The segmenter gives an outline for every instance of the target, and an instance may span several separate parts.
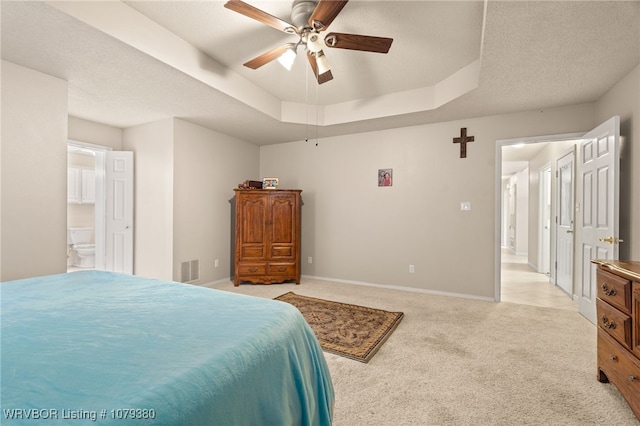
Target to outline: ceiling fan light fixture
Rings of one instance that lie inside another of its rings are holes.
[[[296,48],[295,50],[296,45],[292,44],[277,58],[279,63],[286,69],[290,71],[292,67],[296,57],[297,53]]]
[[[318,69],[318,74],[321,75],[329,71],[330,71],[329,63],[328,62],[325,55],[321,52],[316,53],[316,61]]]

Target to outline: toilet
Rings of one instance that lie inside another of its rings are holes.
[[[68,230],[68,243],[70,246],[70,257],[72,257],[71,261],[73,266],[84,268],[95,268],[95,244],[91,243],[93,228],[89,227],[70,227]]]

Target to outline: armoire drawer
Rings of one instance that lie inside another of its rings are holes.
[[[598,297],[603,300],[630,315],[631,313],[631,282],[621,277],[599,269],[597,272],[597,285]]]
[[[618,389],[625,398],[635,413],[640,412],[640,399],[636,396],[640,395],[640,361],[628,351],[623,348],[604,331],[600,328],[598,331],[598,368],[606,375],[608,380]]]
[[[238,272],[241,276],[248,275],[266,275],[267,265],[264,263],[239,263],[238,266]]]
[[[268,267],[268,274],[273,275],[290,275],[296,273],[296,264],[292,263],[270,263]]]
[[[596,299],[597,311],[597,318],[598,326],[609,334],[620,343],[630,349],[632,344],[631,337],[632,326],[631,317],[625,313],[619,310],[600,299]]]

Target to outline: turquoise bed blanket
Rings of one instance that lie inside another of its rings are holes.
[[[111,424],[124,425],[331,425],[334,394],[331,379],[322,351],[312,331],[298,310],[289,304],[179,283],[97,271],[83,271],[0,283],[1,311],[1,404],[3,425]]]

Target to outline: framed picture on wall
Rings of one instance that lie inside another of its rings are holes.
[[[392,186],[393,174],[391,167],[387,169],[378,169],[378,187]]]
[[[271,178],[263,178],[263,189],[277,189],[279,183],[279,179],[277,178],[269,177]]]

